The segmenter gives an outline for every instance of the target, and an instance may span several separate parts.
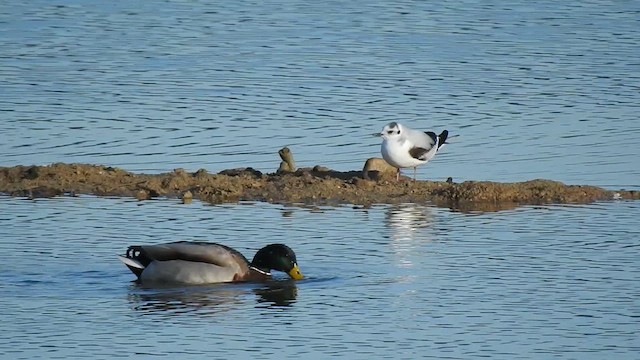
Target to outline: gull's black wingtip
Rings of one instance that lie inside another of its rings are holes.
[[[447,139],[449,134],[448,130],[443,130],[438,136],[438,148],[439,148],[443,145],[444,145]]]

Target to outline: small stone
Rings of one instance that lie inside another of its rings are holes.
[[[183,193],[182,198],[182,202],[183,204],[187,204],[191,203],[193,198],[193,193],[192,195],[191,191],[187,191]]]
[[[250,167],[245,168],[227,169],[220,172],[219,173],[220,175],[235,176],[249,175],[254,177],[258,177],[258,178],[262,176],[261,172]]]
[[[383,159],[374,157],[375,158],[369,158],[365,163],[362,173],[363,178],[366,179],[378,180],[382,177],[391,175],[395,176],[399,170],[397,168],[389,164]]]
[[[284,161],[281,161],[280,164],[279,168],[277,169],[276,173],[280,174],[283,173],[288,173],[292,172],[290,167],[288,163]]]
[[[208,171],[205,169],[199,169],[199,170],[195,172],[193,176],[196,177],[203,177],[208,175]]]
[[[135,194],[136,199],[141,200],[139,201],[145,200],[149,200],[151,197],[149,192],[145,190],[141,189]]]
[[[317,165],[313,167],[312,171],[315,172],[329,172],[332,170],[327,167],[319,165]]]

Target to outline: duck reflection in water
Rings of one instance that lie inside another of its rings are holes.
[[[254,306],[267,307],[289,307],[295,303],[297,295],[297,288],[294,281],[287,279],[285,280],[274,280],[258,284],[218,284],[202,286],[169,287],[161,288],[147,288],[141,285],[132,284],[128,299],[134,310],[146,313],[162,313],[166,315],[176,315],[195,312],[199,315],[214,315],[247,306],[248,295],[257,295]]]
[[[258,303],[266,304],[270,307],[287,307],[295,303],[298,291],[295,282],[290,280],[284,281],[273,281],[269,286],[253,289],[254,293],[258,295],[257,299]]]

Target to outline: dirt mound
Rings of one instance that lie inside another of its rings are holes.
[[[513,183],[467,181],[459,184],[452,181],[413,181],[406,178],[399,182],[395,182],[395,176],[364,177],[362,171],[338,172],[319,166],[269,174],[265,174],[251,168],[231,169],[215,174],[210,174],[204,169],[192,173],[179,169],[164,174],[137,174],[111,167],[98,165],[57,163],[47,166],[28,166],[0,167],[0,192],[14,196],[34,198],[81,194],[92,194],[100,196],[131,196],[142,200],[156,197],[183,198],[186,202],[192,198],[214,203],[235,202],[245,200],[278,203],[304,203],[369,205],[379,203],[431,202],[437,205],[463,210],[497,210],[525,204],[560,203],[585,203],[616,198],[625,199],[639,199],[638,191],[612,191],[592,186],[568,185],[548,180],[536,180]]]

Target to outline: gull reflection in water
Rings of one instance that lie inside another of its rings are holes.
[[[297,296],[297,289],[294,280],[273,280],[265,283],[227,284],[217,284],[197,286],[165,287],[159,287],[149,288],[133,284],[127,297],[134,310],[149,313],[161,312],[167,315],[177,315],[187,313],[196,312],[200,315],[213,315],[225,312],[247,304],[247,300],[257,295],[256,302],[260,307],[287,307],[294,304]]]
[[[416,251],[419,251],[422,245],[433,240],[433,233],[432,229],[433,221],[433,215],[431,207],[410,203],[400,204],[389,207],[385,215],[385,223],[390,232],[391,244],[399,266],[404,267],[413,267],[411,257],[415,255]]]

